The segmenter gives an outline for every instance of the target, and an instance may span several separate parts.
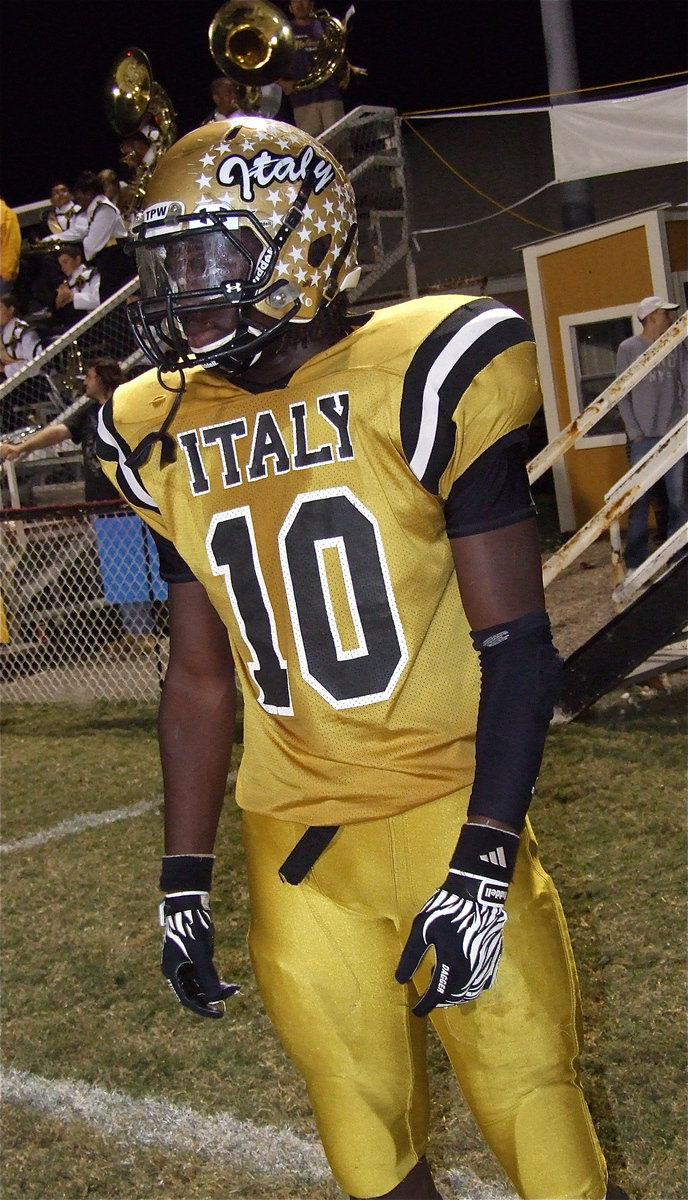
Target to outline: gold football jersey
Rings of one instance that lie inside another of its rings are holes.
[[[196,367],[187,373],[185,393],[169,429],[177,443],[176,461],[161,467],[158,446],[138,471],[126,466],[125,458],[144,436],[159,429],[172,400],[153,370],[120,387],[101,413],[100,452],[103,468],[141,517],[174,544],[226,624],[245,700],[244,753],[237,783],[237,800],[244,808],[310,824],[342,824],[403,811],[463,788],[472,780],[480,667],[459,597],[443,506],[456,482],[500,438],[527,425],[541,402],[532,335],[518,314],[489,298],[446,296],[418,299],[375,312],[364,325],[296,370],[287,385],[254,395],[219,374]],[[491,528],[488,496],[483,528]]]

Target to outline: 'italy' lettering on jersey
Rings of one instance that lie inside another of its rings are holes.
[[[315,406],[333,429],[333,438],[316,446],[309,446],[308,425],[309,406],[302,401],[289,405],[291,437],[288,443],[281,433],[279,419],[270,408],[257,413],[250,429],[245,417],[182,432],[176,435],[185,456],[189,474],[189,484],[192,495],[197,496],[210,490],[210,480],[205,468],[201,447],[217,446],[222,462],[222,482],[225,489],[267,477],[271,462],[275,474],[301,470],[354,457],[349,428],[349,396],[346,391],[316,397]],[[242,466],[237,444],[242,442],[249,448]]]

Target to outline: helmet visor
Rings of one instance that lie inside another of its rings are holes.
[[[250,230],[239,231],[235,234],[218,227],[174,236],[169,241],[137,246],[136,255],[142,298],[147,301],[158,297],[162,302],[160,312],[168,311],[166,298],[173,297],[172,312],[191,350],[209,350],[222,344],[233,337],[238,323],[237,306],[243,298],[244,286],[250,277],[254,263],[249,238],[257,248],[258,240]]]

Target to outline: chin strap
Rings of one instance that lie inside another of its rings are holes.
[[[165,390],[174,394],[174,400],[159,430],[146,435],[127,457],[125,461],[128,467],[137,469],[146,463],[156,442],[161,442],[161,455],[160,460],[161,466],[169,465],[176,460],[176,444],[172,435],[168,433],[168,429],[177,412],[183,394],[185,390],[185,377],[183,371],[180,367],[175,368],[179,373],[180,381],[177,387],[170,387],[163,379],[163,366],[157,368],[157,377],[159,385]]]

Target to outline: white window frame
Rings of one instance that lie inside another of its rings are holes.
[[[570,419],[574,420],[584,409],[579,388],[581,374],[576,335],[576,327],[630,316],[633,322],[633,333],[639,333],[641,328],[635,317],[636,303],[585,311],[579,313],[565,314],[559,317],[559,325],[570,415]],[[596,433],[594,426],[588,433],[579,438],[574,447],[578,451],[604,446],[624,445],[626,441],[625,433],[621,431],[617,433]]]

